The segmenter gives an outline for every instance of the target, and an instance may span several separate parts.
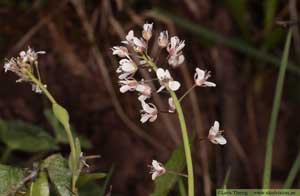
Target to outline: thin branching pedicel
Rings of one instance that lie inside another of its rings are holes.
[[[188,178],[188,190],[189,196],[194,196],[194,182],[192,158],[187,128],[182,108],[180,102],[191,90],[197,86],[204,87],[215,87],[215,84],[207,81],[210,76],[210,72],[206,72],[197,67],[194,77],[195,84],[180,97],[180,100],[175,93],[179,90],[181,86],[180,82],[174,79],[171,75],[170,71],[164,67],[158,66],[153,59],[158,59],[158,55],[156,58],[150,56],[148,53],[149,42],[152,37],[153,23],[147,23],[143,25],[142,36],[141,38],[135,36],[134,30],[130,30],[122,42],[126,46],[115,46],[112,48],[113,54],[123,59],[119,60],[119,66],[116,71],[120,80],[119,83],[121,85],[120,90],[121,93],[130,92],[137,92],[140,103],[142,108],[140,121],[143,123],[149,122],[153,122],[158,119],[160,111],[154,104],[149,101],[153,92],[161,94],[166,91],[167,91],[169,97],[166,105],[168,108],[167,113],[177,113],[181,129],[185,153],[187,169],[188,175],[180,174]],[[161,31],[156,43],[160,49],[159,50],[165,49],[168,54],[167,59],[170,68],[176,68],[184,62],[185,58],[182,51],[185,46],[185,41],[178,38],[177,36],[169,37],[168,31]],[[156,82],[160,85],[155,89],[151,89],[150,85],[147,85],[146,80],[136,77],[136,73],[140,68],[150,72],[154,71],[152,82]],[[209,131],[209,138],[213,143],[224,144],[227,143],[225,139],[220,133],[218,123]],[[167,172],[163,165],[155,160],[152,161],[151,172],[153,180]],[[179,173],[173,172],[175,174],[180,175]]]

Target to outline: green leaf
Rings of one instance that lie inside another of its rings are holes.
[[[49,196],[49,186],[46,172],[40,172],[38,178],[30,184],[30,186],[27,191],[25,196]]]
[[[70,190],[71,190],[71,182],[72,176],[71,172],[67,166],[67,161],[59,154],[54,154],[45,159],[42,165],[42,169],[46,167],[51,183],[53,184],[60,196],[71,196],[72,194]]]
[[[98,184],[94,183],[89,183],[87,184],[81,188],[79,190],[79,195],[82,196],[100,196],[101,191],[101,187]]]
[[[150,195],[153,196],[166,196],[177,181],[179,177],[178,176],[174,174],[167,173],[163,175],[158,177],[155,181],[155,187],[154,192]],[[184,149],[183,145],[181,145],[176,149],[174,151],[171,157],[165,165],[165,168],[170,171],[175,172],[181,173],[184,169],[186,165],[186,163]]]
[[[0,139],[12,150],[19,150],[27,152],[34,152],[54,150],[58,149],[54,138],[53,138],[43,129],[34,125],[21,121],[8,121],[0,120]]]
[[[228,168],[226,174],[223,184],[223,189],[227,189],[227,187],[231,173],[231,168],[232,167]]]
[[[264,1],[265,12],[264,23],[265,26],[264,29],[265,36],[268,37],[269,33],[271,32],[273,23],[274,23],[274,19],[275,15],[278,5],[278,0],[266,0],[268,1]]]
[[[55,116],[53,112],[50,110],[45,110],[44,113],[48,121],[52,127],[55,134],[56,140],[58,143],[65,144],[69,144],[68,138],[64,128],[62,125]],[[84,136],[80,135],[78,137],[80,141],[82,148],[87,149],[93,148],[92,147],[92,145],[90,141]],[[76,133],[74,127],[71,126],[72,133],[76,138]]]
[[[52,103],[52,109],[55,116],[62,125],[66,128],[70,128],[69,125],[69,115],[66,109],[58,104],[54,103],[53,105]]]
[[[16,191],[16,189],[20,184],[21,183],[23,178],[24,178],[25,173],[22,169],[9,166],[0,164],[0,182],[1,180],[0,187],[0,194],[1,196],[6,195],[15,191]]]
[[[300,166],[300,151],[299,151],[297,156],[291,168],[287,178],[286,179],[286,180],[283,186],[284,189],[290,189],[296,177],[298,172],[299,172]]]
[[[77,180],[77,185],[79,188],[84,186],[90,182],[93,181],[101,179],[106,177],[106,174],[104,173],[93,173],[89,174],[81,174],[79,177],[78,182]]]
[[[272,160],[273,146],[277,121],[278,116],[280,107],[282,94],[284,83],[285,75],[288,62],[290,47],[292,37],[292,33],[291,28],[288,32],[282,57],[280,69],[278,75],[276,86],[275,95],[273,102],[271,117],[270,119],[268,131],[267,142],[265,160],[265,164],[263,178],[263,187],[264,189],[268,189],[270,185],[271,178],[272,164]]]
[[[114,165],[113,165],[108,173],[105,181],[102,187],[101,186],[101,191],[99,195],[100,196],[105,196],[105,191],[107,190],[109,182],[111,178],[114,171]]]

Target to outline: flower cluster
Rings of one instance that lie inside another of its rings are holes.
[[[176,108],[181,100],[196,86],[203,87],[216,87],[215,83],[208,81],[211,75],[209,71],[204,71],[197,67],[194,76],[194,84],[192,88],[186,91],[186,93],[179,99],[174,102],[174,92],[179,90],[181,86],[180,82],[174,79],[168,69],[159,67],[154,63],[153,59],[158,59],[158,57],[154,58],[149,55],[148,52],[150,40],[153,36],[153,23],[147,23],[143,25],[142,36],[138,37],[133,30],[130,30],[122,42],[123,46],[114,46],[112,49],[112,54],[121,58],[116,72],[118,75],[121,93],[132,92],[137,92],[138,96],[138,100],[141,104],[141,116],[140,120],[142,123],[155,121],[158,117],[160,111],[154,104],[149,101],[153,93],[161,93],[165,91],[169,94],[168,103],[168,108],[167,112],[172,113],[176,113]],[[156,43],[160,49],[165,49],[168,54],[166,58],[170,68],[176,68],[184,62],[185,58],[183,54],[183,49],[185,46],[185,41],[176,36],[169,37],[168,31],[165,30],[159,33]],[[213,127],[209,131],[208,140],[215,144],[220,144],[222,145],[226,143],[226,139],[221,135],[222,131],[219,131],[219,123],[216,121]],[[163,175],[166,171],[162,164],[153,159],[151,168],[151,172],[153,180],[159,176]],[[141,69],[148,70],[150,73],[153,69],[156,74],[149,74],[154,78],[146,80],[143,77],[138,79],[139,75],[135,74]],[[157,81],[158,85],[157,89],[147,82],[154,82]]]
[[[34,83],[30,80],[29,74],[34,74],[35,71],[38,72],[38,55],[41,54],[45,54],[45,52],[44,51],[40,51],[36,52],[32,49],[29,47],[27,51],[21,51],[17,57],[13,57],[5,62],[4,65],[4,70],[5,72],[10,71],[16,74],[19,78],[16,82],[30,82],[32,86],[32,90],[37,93],[42,93],[41,89]],[[46,87],[46,85],[43,86]]]
[[[150,98],[153,92],[159,93],[165,89],[173,91],[177,91],[181,86],[179,82],[173,79],[168,69],[157,68],[156,73],[156,78],[152,80],[159,80],[160,87],[156,90],[151,88],[148,82],[153,81],[147,81],[142,78],[138,81],[135,77],[136,72],[141,68],[145,67],[152,68],[148,61],[152,59],[147,53],[148,43],[152,36],[153,23],[147,23],[143,25],[142,36],[140,38],[136,36],[133,30],[130,30],[126,36],[124,42],[122,40],[123,46],[113,46],[112,51],[113,55],[116,55],[121,58],[119,61],[119,65],[116,71],[118,75],[121,93],[130,92],[136,92],[139,94],[138,99],[141,103],[142,108],[140,121],[144,123],[148,121],[153,123],[157,118],[158,110],[156,106],[152,103],[147,102],[147,99]],[[176,67],[184,62],[184,58],[182,51],[185,45],[184,41],[182,41],[176,36],[169,38],[168,31],[162,31],[158,38],[157,43],[160,48],[165,48],[168,53],[168,62],[171,67]],[[175,107],[170,96],[169,101],[169,112],[175,112]]]

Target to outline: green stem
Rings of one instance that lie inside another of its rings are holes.
[[[32,82],[36,84],[43,92],[52,104],[58,104],[54,98],[41,82],[41,81],[36,78],[29,70],[25,70],[25,72]],[[68,125],[63,125],[67,135],[71,151],[71,154],[72,162],[75,163],[77,162],[76,157],[76,149],[73,135],[72,134],[69,123]],[[75,173],[78,171],[72,171],[72,192],[76,193],[76,180]],[[73,169],[75,169],[74,167]]]
[[[27,75],[32,81],[33,82],[40,88],[47,97],[52,104],[57,104],[56,100],[53,97],[45,87],[32,73],[33,72],[31,72],[27,70],[25,70],[25,71]]]
[[[1,163],[4,163],[2,164],[6,163],[12,151],[12,149],[8,147],[7,146],[3,153],[1,157]]]
[[[188,175],[188,195],[190,196],[194,196],[194,182],[193,165],[192,161],[190,145],[189,141],[187,128],[182,108],[177,96],[174,92],[167,88],[172,98],[175,105],[180,124],[182,134],[183,142],[185,153],[187,167]],[[152,61],[145,55],[143,55],[143,59],[147,61],[147,62],[151,67],[155,72],[158,69],[155,63]]]

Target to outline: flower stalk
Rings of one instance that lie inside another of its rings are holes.
[[[47,89],[41,82],[41,81],[36,78],[32,73],[31,71],[27,70],[25,70],[26,75],[31,79],[31,81],[37,85],[46,96],[52,104],[57,104],[56,100],[54,98]],[[70,126],[64,126],[68,139],[71,151],[71,159],[73,164],[77,162],[76,155],[76,150],[74,138],[72,132],[70,128]],[[72,191],[73,193],[77,193],[76,188],[76,181],[75,173],[78,171],[72,171]]]
[[[182,136],[185,154],[187,167],[188,177],[187,175],[188,181],[188,195],[190,196],[194,196],[194,181],[193,164],[191,154],[191,150],[189,141],[187,128],[183,112],[180,102],[175,92],[167,88],[174,102],[176,109],[180,125],[181,129]],[[155,71],[158,69],[156,64],[145,54],[142,57],[153,70]]]

